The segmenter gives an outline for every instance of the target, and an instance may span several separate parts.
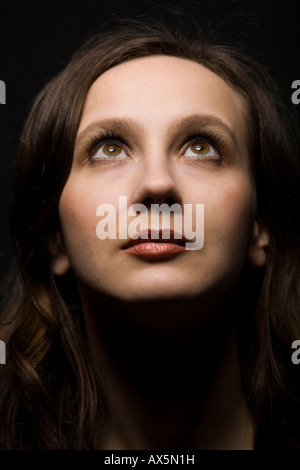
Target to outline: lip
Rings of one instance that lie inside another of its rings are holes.
[[[151,227],[150,229],[139,232],[139,238],[135,239],[130,239],[125,245],[122,249],[126,252],[133,255],[147,257],[160,257],[174,255],[186,251],[185,244],[186,241],[184,237],[179,238],[179,234],[170,229],[170,238],[162,238],[163,230],[153,230],[155,237],[151,239]],[[174,238],[176,234],[178,238]]]

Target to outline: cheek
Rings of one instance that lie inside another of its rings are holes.
[[[97,192],[93,191],[86,184],[84,188],[70,180],[66,185],[62,193],[59,205],[60,222],[67,252],[72,267],[85,265],[90,259],[97,246],[96,227],[97,223],[96,210],[99,200],[97,197]]]
[[[67,239],[71,239],[73,240],[86,233],[87,235],[91,233],[94,225],[93,217],[96,213],[96,205],[92,199],[87,197],[82,198],[80,193],[77,191],[73,191],[66,187],[63,192],[60,201],[59,210],[61,225],[64,233]]]
[[[228,254],[232,254],[235,259],[239,260],[244,259],[247,247],[252,231],[252,227],[254,219],[254,207],[255,195],[254,190],[249,180],[241,178],[241,179],[233,182],[217,192],[207,204],[206,218],[207,238],[208,242],[217,246],[223,246]]]
[[[248,185],[238,185],[240,186],[227,188],[218,200],[218,206],[220,209],[219,214],[220,220],[226,227],[227,223],[229,227],[234,226],[242,228],[243,225],[247,224],[253,215],[253,193],[251,187]]]
[[[74,175],[71,174],[65,186],[60,199],[59,207],[59,211],[62,228],[67,238],[72,238],[72,240],[78,238],[86,238],[92,240],[96,237],[96,226],[99,220],[96,214],[97,208],[100,204],[107,203],[115,204],[118,194],[114,192],[112,187],[104,182],[95,177],[86,177],[78,176],[75,171]]]

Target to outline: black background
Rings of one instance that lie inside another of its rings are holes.
[[[111,0],[64,2],[45,2],[38,4],[31,1],[16,2],[5,0],[0,0],[0,79],[6,83],[6,104],[0,106],[0,279],[8,267],[11,257],[11,251],[8,233],[8,218],[11,195],[11,169],[19,135],[33,99],[46,82],[56,74],[66,63],[74,51],[88,35],[113,16],[132,18],[142,16],[158,18],[162,16],[172,23],[178,15],[192,15],[201,25],[211,23],[228,42],[240,42],[266,66],[277,83],[282,97],[300,124],[300,105],[294,105],[291,101],[292,90],[291,85],[294,80],[300,80],[300,0],[272,1],[215,0],[197,1],[172,0],[168,2],[145,0],[127,2]]]

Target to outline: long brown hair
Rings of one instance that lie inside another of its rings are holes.
[[[14,196],[11,217],[11,230],[15,259],[5,290],[1,320],[3,327],[2,339],[7,342],[7,364],[2,366],[0,388],[0,442],[3,449],[93,449],[105,418],[105,395],[99,374],[93,368],[85,342],[85,333],[75,283],[71,273],[57,280],[53,275],[50,268],[49,241],[58,227],[58,202],[71,168],[75,139],[87,92],[97,77],[112,67],[134,58],[159,54],[186,58],[200,63],[220,76],[243,97],[247,110],[249,133],[249,147],[258,202],[258,214],[268,226],[270,237],[266,268],[257,271],[245,265],[240,281],[241,305],[238,334],[241,372],[244,391],[255,429],[255,448],[291,448],[300,446],[300,387],[298,370],[291,360],[291,342],[300,337],[299,280],[299,137],[280,100],[274,84],[265,70],[256,60],[236,47],[216,43],[201,32],[189,39],[180,30],[173,31],[164,24],[128,21],[94,35],[76,52],[68,64],[38,95],[23,129],[15,165]]]

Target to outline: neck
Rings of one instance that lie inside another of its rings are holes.
[[[103,301],[98,303],[82,296],[89,347],[104,380],[109,409],[107,426],[99,440],[99,448],[108,449],[246,449],[252,448],[251,428],[241,385],[236,340],[234,305],[233,299],[223,299],[222,306],[216,304],[210,309],[196,302],[172,305],[161,304],[149,305],[127,305]]]

